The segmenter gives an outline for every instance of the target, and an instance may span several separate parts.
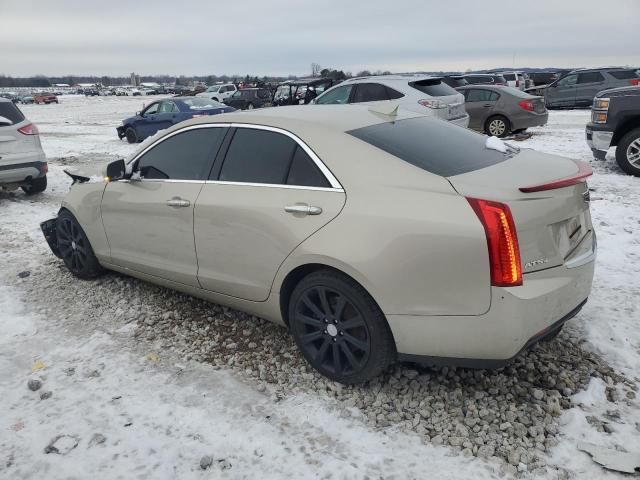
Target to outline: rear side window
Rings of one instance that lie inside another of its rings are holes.
[[[387,94],[390,100],[401,98],[404,96],[403,94],[387,86],[384,88],[386,88]]]
[[[301,147],[297,145],[290,167],[286,184],[293,185],[315,187],[323,187],[328,188],[331,186],[325,177],[313,161]]]
[[[504,154],[492,149],[486,149],[486,137],[437,119],[426,117],[419,117],[392,122],[388,122],[365,127],[346,132],[351,135],[407,162],[431,173],[445,177],[457,175],[487,167],[501,162],[509,158],[509,154]]]
[[[410,82],[409,85],[414,88],[428,95],[433,97],[446,96],[456,95],[458,92],[448,85],[444,83],[439,79],[427,79],[414,82]]]
[[[512,81],[516,80],[516,75],[514,74],[505,74],[503,75],[506,80]]]
[[[628,79],[632,79],[639,78],[638,74],[636,70],[621,70],[619,71],[609,71],[608,73],[614,77],[615,78],[621,80]]]
[[[471,89],[466,91],[465,97],[467,102],[480,102],[497,101],[500,96],[496,93],[488,90],[480,89]]]
[[[377,101],[388,100],[389,98],[386,87],[383,85],[375,83],[363,83],[358,85],[357,83],[354,97],[351,103],[355,103]]]
[[[225,181],[272,184],[285,184],[293,154],[297,144],[288,136],[278,133],[264,130],[244,128],[238,128],[230,145],[220,172],[219,180]]]
[[[349,98],[353,85],[348,85],[344,86],[338,87],[332,90],[328,91],[316,100],[316,104],[345,104],[348,102]]]
[[[11,121],[13,125],[22,122],[25,118],[21,111],[11,102],[0,102],[0,116],[4,117]]]
[[[137,170],[144,179],[203,180],[207,178],[212,161],[222,142],[227,128],[200,128],[186,131],[175,135],[159,143],[144,154],[137,162]]]
[[[597,72],[584,72],[586,73],[582,73],[578,74],[578,79],[577,83],[579,84],[586,83],[601,82],[605,79],[604,78],[601,73]]]

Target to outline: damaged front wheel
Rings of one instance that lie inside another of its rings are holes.
[[[94,253],[86,235],[73,215],[67,211],[62,211],[59,215],[56,223],[57,243],[57,247],[61,257],[69,270],[76,276],[83,279],[92,279],[102,274],[104,270],[100,265]]]

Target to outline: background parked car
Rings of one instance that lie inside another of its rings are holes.
[[[526,76],[521,72],[501,72],[497,75],[502,75],[505,79],[508,86],[522,90],[526,89]]]
[[[21,187],[26,194],[40,193],[46,189],[48,166],[41,145],[37,127],[29,121],[15,104],[10,100],[0,97],[0,188],[11,189]]]
[[[478,84],[501,85],[506,86],[507,82],[505,78],[500,74],[465,74],[464,77],[466,81],[470,84]]]
[[[273,95],[272,102],[274,106],[309,104],[335,84],[334,80],[330,78],[308,78],[284,82],[278,85]]]
[[[454,88],[464,86],[470,83],[465,79],[463,75],[448,75],[442,77],[442,82]]]
[[[537,86],[546,85],[550,84],[559,79],[558,73],[554,72],[530,72],[528,75],[533,82],[533,86]]]
[[[596,94],[602,90],[619,87],[640,85],[640,77],[636,68],[612,67],[610,68],[599,68],[575,70],[546,87],[545,92],[546,107],[590,107]]]
[[[624,87],[602,91],[597,94],[592,107],[591,121],[586,125],[586,134],[587,142],[596,158],[604,160],[610,147],[616,147],[616,160],[621,169],[627,173],[636,176],[640,176],[640,85],[631,87]]]
[[[59,103],[58,99],[54,94],[45,92],[40,92],[42,93],[37,93],[33,95],[34,102],[38,104],[42,104]]]
[[[318,105],[337,104],[366,104],[383,106],[388,103],[399,104],[403,109],[427,115],[432,115],[459,125],[467,127],[469,119],[464,107],[464,96],[442,81],[441,77],[431,77],[423,75],[383,75],[381,76],[362,77],[347,80],[328,90],[313,102]]]
[[[205,98],[193,97],[175,97],[156,101],[147,106],[143,111],[137,112],[135,116],[123,120],[121,125],[116,128],[119,139],[126,138],[129,143],[139,142],[161,130],[191,118],[207,115],[214,115],[234,111],[234,108],[219,103]]]
[[[471,85],[465,87],[461,87],[457,90],[464,94],[466,110],[469,115],[469,128],[484,132],[489,135],[500,137],[505,137],[512,133],[519,133],[530,127],[547,124],[548,114],[543,98],[530,95],[518,89],[507,87],[483,85]]]
[[[228,98],[232,95],[238,90],[235,84],[231,83],[226,84],[214,85],[209,87],[203,92],[197,93],[197,97],[207,98],[217,102],[221,102]]]
[[[255,88],[248,88],[246,89],[238,90],[230,97],[224,100],[224,104],[240,110],[259,108],[271,105],[271,95],[269,89]]]
[[[30,95],[27,95],[19,97],[19,103],[26,104],[31,104],[35,103],[34,97]]]

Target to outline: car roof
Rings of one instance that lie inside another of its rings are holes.
[[[0,103],[8,103],[12,102],[12,101],[4,97],[0,97]]]
[[[568,73],[580,72],[603,71],[629,70],[638,70],[638,67],[613,66],[609,66],[607,67],[603,67],[585,68],[575,69]]]
[[[441,79],[442,77],[438,76],[434,76],[423,74],[394,74],[390,75],[376,75],[356,77],[345,80],[343,83],[347,83],[356,82],[364,80],[393,81],[409,81],[430,80]]]

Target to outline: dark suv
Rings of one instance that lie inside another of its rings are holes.
[[[616,146],[616,160],[622,170],[631,175],[640,176],[640,86],[632,86],[605,90],[598,93],[594,99],[591,116],[591,120],[586,127],[586,139],[596,159],[604,160],[609,147]]]
[[[247,109],[259,108],[271,105],[271,93],[268,89],[262,88],[249,88],[236,91],[233,95],[223,100],[223,103],[236,109],[244,110]]]

